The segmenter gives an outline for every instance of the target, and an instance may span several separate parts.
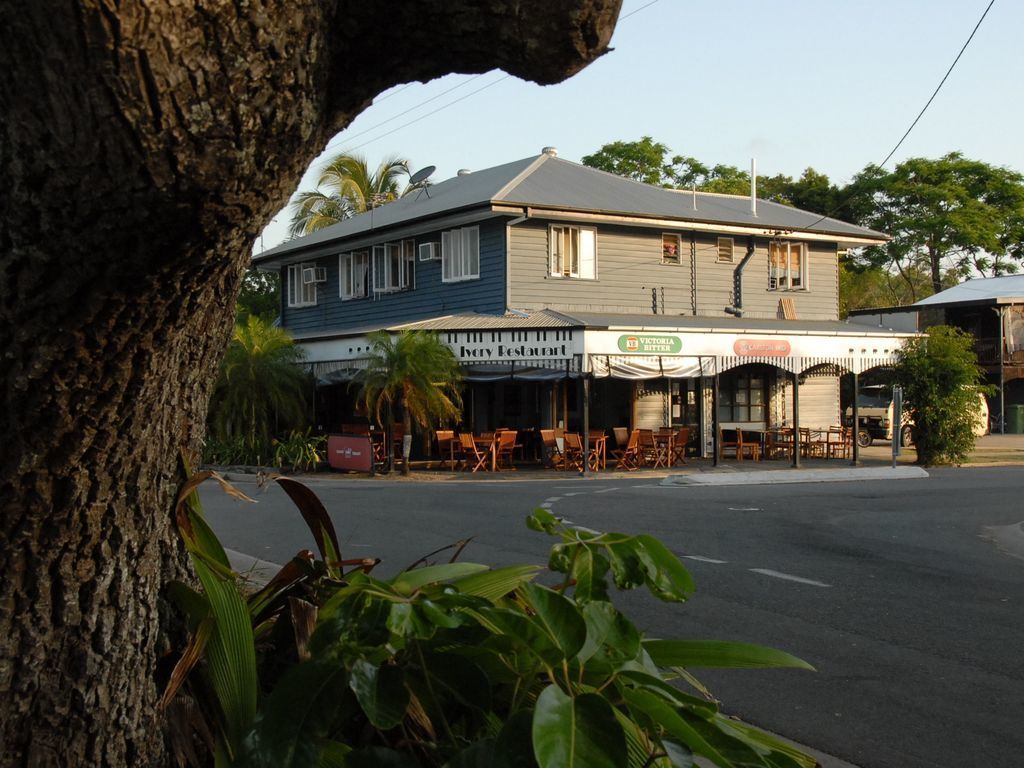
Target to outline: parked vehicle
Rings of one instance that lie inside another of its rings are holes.
[[[891,441],[893,437],[893,418],[892,387],[885,385],[867,385],[860,388],[858,400],[858,420],[857,439],[859,447],[869,447],[875,439]],[[986,398],[979,393],[979,413],[975,426],[975,434],[979,436],[989,433],[989,408]],[[904,410],[901,419],[901,445],[908,446],[913,444],[913,421],[908,410]],[[845,414],[847,426],[852,424],[852,407],[848,407]]]

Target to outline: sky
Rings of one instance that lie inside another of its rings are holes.
[[[413,171],[434,164],[433,183],[449,179],[461,168],[480,169],[539,154],[543,147],[555,146],[561,158],[576,161],[613,141],[636,141],[647,134],[677,153],[714,165],[719,163],[747,168],[756,157],[758,175],[800,175],[808,166],[843,184],[866,165],[883,161],[929,99],[990,2],[981,0],[624,0],[610,51],[568,81],[543,87],[494,71],[481,75],[454,74],[425,83],[401,84],[383,93],[313,160],[298,189],[312,189],[325,159],[341,152],[362,153],[373,167],[383,158],[396,155],[407,159]],[[927,111],[886,168],[910,157],[937,157],[952,151],[1024,173],[1024,1],[996,0],[971,43]],[[253,247],[256,254],[286,239],[290,215],[285,208],[273,218]]]

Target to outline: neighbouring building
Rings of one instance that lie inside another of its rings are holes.
[[[373,330],[427,329],[438,332],[460,360],[467,379],[465,422],[469,428],[601,427],[691,426],[691,453],[709,455],[719,427],[765,428],[794,422],[794,386],[798,386],[798,423],[824,427],[840,422],[839,375],[889,364],[907,333],[839,322],[837,250],[883,242],[884,234],[753,197],[670,190],[639,183],[563,160],[549,147],[540,155],[451,178],[308,236],[282,244],[255,257],[257,267],[281,272],[282,284],[281,322],[304,348],[318,381],[317,422],[328,433],[352,419],[352,396],[346,386],[366,354],[366,334]]]
[[[850,311],[850,321],[874,328],[882,327],[924,332],[935,325],[948,325],[960,328],[973,336],[979,363],[986,373],[987,383],[995,387],[998,393],[989,399],[989,412],[997,418],[995,428],[1004,423],[1010,426],[1005,417],[1006,407],[1024,406],[1024,274],[969,280],[910,305]],[[1012,427],[1016,432],[1018,420],[1012,420]]]

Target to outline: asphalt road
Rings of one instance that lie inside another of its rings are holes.
[[[664,487],[641,475],[520,482],[472,482],[312,481],[336,523],[345,557],[382,556],[381,574],[393,573],[431,551],[470,536],[475,538],[461,559],[487,563],[544,562],[551,539],[525,529],[524,518],[532,507],[546,505],[559,516],[593,529],[653,533],[684,559],[697,581],[696,595],[684,605],[668,605],[632,592],[620,600],[631,617],[651,636],[720,638],[762,643],[785,649],[813,663],[816,673],[789,670],[705,672],[699,675],[732,714],[865,768],[921,768],[939,766],[1016,766],[1024,764],[1024,560],[1013,554],[1014,537],[1000,547],[988,538],[990,527],[1014,526],[1024,520],[1024,468],[937,470],[927,480],[734,487]],[[280,563],[299,550],[314,547],[310,535],[279,488],[258,495],[258,505],[242,505],[209,487],[203,492],[209,517],[228,548]]]

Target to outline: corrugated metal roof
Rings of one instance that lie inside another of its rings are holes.
[[[816,214],[764,200],[758,200],[756,217],[751,214],[749,197],[697,192],[694,210],[693,195],[637,182],[549,155],[542,154],[449,179],[304,237],[291,240],[254,257],[255,263],[305,250],[314,246],[364,235],[374,229],[385,229],[458,211],[500,204],[553,208],[600,214],[612,214],[676,220],[683,226],[689,223],[718,224],[784,231],[804,231],[857,238],[884,239],[884,234]]]
[[[1024,303],[1024,275],[1010,275],[991,278],[969,280],[919,301],[910,307],[923,307],[956,304],[977,304]]]
[[[439,331],[520,329],[537,328],[558,328],[581,327],[579,322],[553,310],[541,310],[525,314],[510,312],[503,315],[486,315],[474,313],[457,314],[420,321],[390,326],[388,330],[432,330]]]
[[[879,329],[860,324],[837,321],[784,320],[780,319],[626,314],[575,312],[561,314],[587,328],[625,328],[633,330],[656,328],[661,330],[674,329],[681,331],[693,331],[733,333],[760,333],[769,332],[855,335],[860,336],[879,336]],[[912,336],[917,334],[892,331],[885,331],[885,335]]]

